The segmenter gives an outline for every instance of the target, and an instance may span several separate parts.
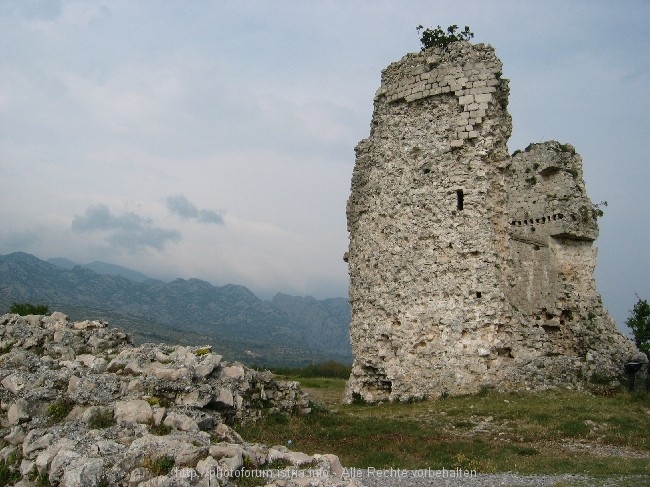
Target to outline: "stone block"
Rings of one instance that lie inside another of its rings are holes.
[[[27,421],[31,418],[31,414],[29,410],[29,404],[26,400],[21,398],[16,401],[9,409],[7,413],[7,420],[10,425],[16,425],[23,422]]]
[[[151,420],[153,415],[152,409],[147,401],[138,399],[139,400],[123,401],[116,401],[114,407],[114,416],[117,422],[130,422],[145,423]]]
[[[197,424],[193,419],[188,416],[184,414],[173,412],[168,412],[163,422],[166,425],[178,430],[196,432],[200,430]]]

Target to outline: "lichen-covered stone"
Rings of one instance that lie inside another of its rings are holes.
[[[508,109],[508,80],[502,78],[502,65],[491,46],[457,41],[446,51],[434,49],[406,56],[383,71],[381,86],[376,94],[370,136],[358,144],[347,213],[350,242],[346,256],[350,273],[351,341],[355,358],[346,393],[346,400],[406,400],[476,392],[485,387],[509,390],[553,387],[581,387],[587,380],[616,380],[626,359],[645,359],[628,339],[622,336],[603,307],[594,282],[598,209],[587,197],[582,176],[582,162],[572,146],[551,142],[534,144],[511,158],[506,145],[512,129]]]

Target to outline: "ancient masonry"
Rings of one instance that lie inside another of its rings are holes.
[[[376,94],[370,137],[358,143],[347,214],[350,243],[346,257],[350,271],[351,339],[355,359],[345,399],[362,398],[369,401],[419,399],[478,392],[483,387],[511,390],[582,386],[586,381],[601,382],[620,377],[624,360],[645,359],[628,339],[621,335],[603,307],[592,276],[596,260],[597,217],[601,214],[585,193],[581,159],[572,146],[552,141],[532,145],[510,157],[506,144],[511,132],[511,118],[507,111],[509,81],[501,77],[502,65],[491,46],[456,42],[448,50],[434,49],[407,55],[383,71],[381,86]]]

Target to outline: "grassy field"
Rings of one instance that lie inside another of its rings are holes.
[[[371,467],[380,468],[433,469],[450,468],[475,469],[478,473],[516,472],[522,474],[574,473],[592,476],[644,475],[641,485],[650,485],[650,394],[640,392],[610,391],[605,395],[574,391],[559,390],[534,393],[499,393],[491,391],[472,396],[450,397],[440,400],[407,404],[341,405],[346,380],[338,378],[280,377],[300,381],[303,387],[320,406],[316,412],[302,417],[271,415],[261,422],[239,427],[238,431],[249,441],[288,445],[293,450],[309,453],[335,453],[345,466],[362,468]]]

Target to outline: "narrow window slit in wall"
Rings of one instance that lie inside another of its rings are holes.
[[[464,196],[463,191],[462,189],[458,189],[457,191],[456,189],[457,203],[457,209],[459,210],[463,210],[464,202]]]

